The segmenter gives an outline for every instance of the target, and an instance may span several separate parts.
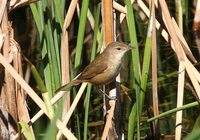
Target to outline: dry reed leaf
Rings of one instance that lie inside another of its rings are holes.
[[[24,96],[24,91],[19,84],[15,81],[15,91],[14,89],[16,96],[15,94],[16,98],[16,104],[15,102],[17,109],[17,113],[19,120],[19,121],[23,121],[27,123],[30,121],[29,113],[28,112],[27,107],[26,100]],[[21,77],[23,77],[22,67],[21,58],[21,53],[19,44],[14,40],[12,39],[10,39],[10,46],[11,48],[10,55],[11,53],[13,57],[12,61],[13,59],[13,66],[14,68]],[[35,137],[33,131],[32,127],[30,127],[31,132],[33,137]]]
[[[6,7],[7,1],[8,0],[4,0],[2,1],[1,2],[0,16],[0,22],[2,22],[3,15]]]
[[[115,106],[116,101],[112,100],[109,101],[110,108],[108,112],[108,117],[107,115],[106,123],[104,127],[104,132],[103,130],[102,138],[100,139],[105,140],[108,134],[109,130],[111,127],[112,121],[112,117],[113,119]]]
[[[62,32],[61,47],[61,65],[62,81],[62,85],[66,84],[70,82],[70,72],[69,67],[70,69],[69,62],[69,57],[70,59],[69,52],[69,46],[68,42],[69,42],[68,28],[71,23],[72,19],[73,16],[75,11],[78,0],[75,0],[71,1],[71,2],[67,12],[64,22]],[[70,93],[66,95],[63,102],[63,118],[65,117],[70,107]]]
[[[174,19],[173,17],[172,20],[172,21],[177,35],[180,41],[182,47],[184,51],[191,60],[196,63],[197,62],[192,53],[186,41],[185,42],[185,37],[184,39],[183,35],[180,30],[175,20]]]
[[[34,91],[24,80],[16,71],[9,63],[2,55],[1,53],[0,55],[0,62],[5,68],[13,77],[21,86],[28,94],[33,100],[43,111],[47,113],[46,108],[44,104],[44,103]]]
[[[200,98],[200,86],[197,80],[196,76],[192,67],[193,67],[195,66],[191,65],[189,60],[187,59],[185,59],[185,64],[186,70],[193,85],[198,97],[199,100]]]
[[[126,7],[125,5],[125,7],[121,5],[115,1],[113,1],[113,8],[114,8],[120,12],[120,15],[125,14],[126,15],[127,14]]]
[[[140,8],[144,11],[147,16],[149,16],[150,12],[149,14],[149,10],[143,2],[144,1],[138,0],[138,4],[140,5]],[[187,60],[189,65],[190,65],[191,69],[194,73],[199,82],[200,82],[200,78],[198,76],[200,75],[198,71],[197,70],[196,71],[194,67],[189,60]],[[163,29],[161,31],[162,36],[164,37],[166,41],[169,41],[169,36],[167,32]],[[157,29],[161,29],[161,27],[160,23],[156,20],[156,25]],[[187,42],[183,40],[184,38],[183,39],[180,35],[179,38],[182,42],[184,45],[189,46],[184,43],[185,42]],[[174,46],[173,43],[171,47],[174,49]],[[188,50],[190,49],[188,48],[187,48]],[[182,52],[184,52],[183,49]],[[185,55],[184,57],[186,57]]]
[[[157,45],[156,41],[157,43],[156,34],[156,26],[155,9],[155,1],[153,0],[151,4],[152,8],[151,8],[152,10],[151,12],[152,14],[151,18],[153,19],[149,21],[152,21],[152,94],[153,106],[153,110],[154,116],[155,116],[159,115],[158,96],[158,86],[157,77],[158,79],[157,73],[158,69],[157,68]],[[159,128],[160,127],[159,120],[155,120],[153,123],[153,132],[154,138],[157,138],[159,131],[157,131]]]
[[[195,76],[199,83],[200,83],[200,74],[198,70],[193,66],[195,65],[192,65],[192,64],[189,60],[188,63],[190,65],[191,69],[193,72]]]
[[[64,31],[62,35],[61,48],[61,63],[62,79],[62,85],[64,85],[70,82],[70,72],[69,67],[70,69],[69,62],[69,50],[68,37],[68,33],[66,29],[66,32],[63,30]],[[63,119],[66,115],[70,107],[70,92],[68,92],[64,98],[63,103],[63,108],[62,117]]]
[[[1,50],[4,40],[4,36],[5,38],[6,34],[2,34],[0,31],[0,48]]]
[[[183,49],[193,62],[197,62],[196,61],[187,44],[187,43],[182,35],[182,34],[179,33],[180,31],[179,27],[177,31],[177,24],[175,23],[174,22],[172,17],[172,22],[174,25],[175,30],[179,39],[181,42],[181,47],[183,47]],[[169,40],[170,37],[168,33],[162,28],[160,22],[159,24],[158,20],[156,20],[156,25],[157,29],[159,29],[160,30],[162,35],[167,42],[169,42],[170,38]],[[138,1],[138,3],[140,7],[147,16],[149,17],[150,13],[148,8],[146,6],[143,1],[139,0]],[[172,48],[175,50],[174,46],[172,44]]]
[[[173,31],[175,31],[174,27],[172,23],[173,23],[168,9],[166,2],[162,0],[159,0],[159,2],[161,6],[162,12],[164,16],[164,20],[163,18],[165,24],[168,29],[168,31],[170,35],[172,41],[174,45],[175,51],[177,55],[179,62],[183,60],[184,60],[183,51],[182,53],[181,45],[178,39],[176,32]]]
[[[76,5],[78,4],[78,0],[75,0],[71,1],[71,2],[68,9],[65,19],[63,27],[63,31],[65,31],[69,26],[72,20],[72,18],[74,14],[75,8],[76,10]]]
[[[185,64],[182,60],[179,64],[179,68],[178,83],[177,99],[177,107],[183,106],[184,89],[185,73],[185,68],[184,64]],[[177,113],[176,111],[176,123],[175,136],[177,140],[179,140],[181,137],[182,126],[180,125],[182,122],[182,111],[178,111]]]
[[[37,0],[9,0],[11,1],[7,1],[7,6],[9,11],[14,10],[12,9],[18,8],[24,6],[26,6],[30,4],[39,1]]]
[[[161,25],[157,19],[156,20],[156,27],[159,31],[160,29],[161,34],[168,43],[169,41],[169,37],[170,39],[168,32],[167,34],[166,30],[161,27]],[[150,15],[150,11],[149,10],[142,0],[139,0],[137,1],[140,7],[143,11],[149,18]]]
[[[58,128],[67,139],[73,140],[77,140],[77,138],[73,135],[69,129],[67,129],[65,125],[58,119],[56,123],[57,128]],[[19,134],[16,134],[15,137],[12,138],[12,140],[16,140],[18,138]]]
[[[27,123],[31,120],[30,119],[29,113],[27,108],[26,99],[24,95],[25,94],[24,91],[19,84],[15,81],[15,85],[16,99],[17,110],[18,114],[17,112],[19,119],[19,121],[23,121]],[[23,77],[22,67],[21,58],[21,52],[19,44],[14,40],[12,38],[10,41],[11,49],[12,47],[11,51],[13,55],[13,65],[14,69],[18,72],[21,77]],[[32,127],[30,127],[32,134],[33,138],[34,136],[34,135]]]
[[[84,92],[85,89],[87,85],[87,83],[82,83],[82,84],[73,102],[71,105],[71,106],[66,115],[66,117],[63,122],[64,125],[66,126],[73,112],[79,101],[81,97]],[[58,138],[56,139],[59,139],[61,135],[61,132],[59,131],[56,137]]]
[[[73,135],[69,129],[67,129],[65,125],[59,120],[57,120],[56,125],[62,133],[62,135],[63,133],[65,137],[70,140],[77,140],[77,138]],[[57,138],[57,140],[58,140],[58,139]]]
[[[56,103],[59,99],[63,97],[66,93],[65,91],[61,91],[59,92],[51,99],[51,103],[52,105]],[[44,112],[45,111],[41,110],[31,119],[31,122],[35,122],[38,118],[44,114]],[[83,92],[85,88],[86,85],[84,83],[83,87],[80,88],[78,94],[83,94],[80,92]],[[73,110],[71,107],[72,111],[73,111]]]

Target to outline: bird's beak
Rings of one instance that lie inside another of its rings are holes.
[[[128,48],[128,50],[136,49],[137,48],[129,45]]]

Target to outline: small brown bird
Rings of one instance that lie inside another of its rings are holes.
[[[84,69],[82,73],[81,73],[76,77],[69,83],[61,87],[54,92],[57,93],[60,91],[64,91],[71,87],[79,84],[83,82],[88,82],[98,87],[99,86],[106,85],[112,82],[116,77],[119,73],[121,69],[121,66],[122,58],[127,51],[132,49],[132,47],[127,45],[123,43],[117,42],[113,42],[109,44],[104,51],[100,54]]]

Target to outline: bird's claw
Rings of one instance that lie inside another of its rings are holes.
[[[117,100],[116,96],[107,96],[109,100],[113,100],[117,101]]]
[[[99,89],[101,93],[103,93],[109,100],[113,100],[117,101],[117,100],[116,96],[110,96],[100,89]]]

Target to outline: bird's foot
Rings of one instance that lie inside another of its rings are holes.
[[[104,90],[99,89],[101,93],[103,93],[109,100],[113,100],[117,101],[117,100],[116,96],[110,96],[103,91]]]

